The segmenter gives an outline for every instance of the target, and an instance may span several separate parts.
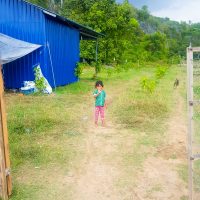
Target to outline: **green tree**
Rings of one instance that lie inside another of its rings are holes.
[[[126,0],[123,4],[118,4],[113,0],[103,0],[99,1],[95,0],[88,1],[90,0],[76,1],[71,0],[65,2],[62,12],[64,15],[70,18],[88,26],[97,31],[105,34],[105,37],[99,39],[99,57],[102,62],[109,63],[114,62],[112,61],[120,62],[124,54],[128,47],[133,43],[137,33],[140,29],[139,24],[136,19],[132,16],[136,14],[132,6]],[[95,51],[95,42],[89,41],[81,41],[81,56],[88,59],[94,59]]]
[[[149,59],[151,60],[162,59],[166,59],[168,54],[167,40],[166,35],[163,34],[159,32],[156,32],[156,33],[148,35],[145,36],[144,48],[149,54]]]
[[[200,45],[200,24],[195,24],[183,22],[179,23],[179,22],[172,21],[168,18],[161,18],[153,16],[150,13],[147,6],[143,6],[142,9],[137,9],[130,4],[128,0],[124,0],[123,3],[118,3],[114,0],[34,0],[29,0],[32,2],[46,8],[56,11],[65,17],[78,22],[84,25],[104,34],[106,36],[98,39],[99,49],[98,48],[99,55],[98,57],[101,62],[106,63],[110,63],[117,62],[117,63],[130,61],[135,62],[139,60],[144,61],[170,58],[179,55],[184,56],[186,47],[188,46],[191,41],[194,46]],[[81,57],[91,61],[95,61],[95,49],[96,41],[81,41]],[[63,2],[63,6],[61,8],[61,2]]]

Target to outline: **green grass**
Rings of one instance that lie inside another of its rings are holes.
[[[15,183],[15,188],[14,186],[12,197],[11,196],[10,200],[27,200],[36,199],[37,197],[37,195],[38,191],[42,191],[43,187],[42,189],[41,185],[28,185],[24,184],[16,185]]]
[[[66,93],[63,86],[63,94],[60,94],[52,96],[23,96],[9,95],[6,97],[8,117],[8,123],[11,159],[14,188],[11,200],[44,199],[37,196],[45,191],[48,192],[49,188],[45,186],[50,174],[56,177],[55,173],[50,172],[43,178],[39,178],[35,171],[36,169],[40,174],[46,168],[58,169],[60,171],[68,171],[72,168],[76,168],[76,160],[79,160],[82,156],[82,151],[81,149],[84,142],[83,137],[85,128],[81,121],[84,108],[83,106],[78,113],[77,111],[80,106],[84,94],[79,94],[80,87],[77,91],[79,97],[76,98],[75,94],[70,94],[68,87],[66,87]],[[21,177],[27,177],[28,180],[24,181]]]
[[[179,175],[179,176],[186,184],[188,181],[188,166],[186,165],[181,164],[181,166],[180,164],[177,168],[177,171]]]
[[[200,141],[200,105],[198,104],[197,103],[194,107],[194,124],[193,122],[194,127],[194,131],[193,138],[194,136],[193,142],[194,140],[194,145],[198,145],[199,147]],[[195,191],[199,193],[200,191],[200,161],[198,160],[196,161],[194,161],[194,187]],[[196,68],[194,71],[194,95],[194,100],[200,100],[200,83],[199,76],[197,75],[195,75],[197,72],[199,75],[199,69]],[[197,153],[196,151],[195,154]]]
[[[147,198],[153,199],[153,193],[158,192],[162,192],[163,190],[162,185],[158,184],[157,184],[153,186],[152,187],[149,191],[147,191],[146,199]]]
[[[200,98],[200,86],[198,85],[197,84],[194,88],[194,93],[197,98]]]
[[[66,132],[72,131],[77,132],[80,125],[76,114],[70,115],[74,112],[70,105],[66,106],[66,104],[74,103],[68,98],[61,99],[57,96],[53,97],[27,97],[9,96],[7,99],[8,104],[7,108],[8,112],[8,127],[10,135],[9,136],[11,152],[12,164],[14,169],[19,165],[26,161],[34,163],[46,163],[51,162],[52,158],[59,160],[60,156],[59,155],[62,150],[62,146],[60,147],[59,145],[51,151],[52,146],[50,144],[54,142],[54,138],[57,142],[66,140],[72,136]],[[73,122],[76,120],[75,125]],[[74,138],[75,141],[78,138]]]
[[[58,87],[56,90],[56,94],[59,95],[75,94],[84,94],[90,91],[91,89],[91,85],[89,83],[91,82],[87,81],[80,81],[82,82],[78,82],[68,85],[69,86]]]
[[[137,70],[132,71],[133,76],[128,85],[126,85],[126,80],[122,85],[123,89],[118,94],[111,108],[111,115],[114,120],[116,124],[122,125],[122,126],[129,131],[123,135],[124,142],[118,146],[119,151],[115,156],[117,160],[118,157],[122,158],[120,161],[124,171],[123,178],[119,179],[117,184],[118,188],[126,187],[128,185],[134,185],[135,183],[134,179],[129,179],[131,173],[133,176],[137,174],[138,170],[141,170],[144,162],[148,156],[153,156],[154,149],[162,144],[165,136],[166,123],[174,105],[174,93],[173,84],[177,74],[180,74],[180,69],[171,66],[168,70],[166,75],[161,79],[157,83],[155,91],[152,93],[147,92],[142,89],[139,83],[141,77],[145,76],[154,77],[157,68],[144,68]],[[132,145],[127,149],[127,143],[130,143],[130,141],[133,141]]]
[[[180,200],[188,200],[188,196],[182,196]]]
[[[194,162],[194,181],[195,187],[194,185],[195,191],[200,192],[200,169],[199,171],[200,167],[200,160],[198,160]]]
[[[80,82],[75,83],[67,86],[57,88],[54,95],[49,96],[43,95],[23,96],[23,97],[16,95],[7,95],[6,97],[8,117],[8,123],[11,158],[14,187],[12,198],[12,200],[39,199],[44,197],[38,197],[44,191],[49,193],[50,188],[45,185],[49,178],[49,174],[56,177],[57,175],[50,172],[45,177],[41,179],[40,174],[44,174],[43,169],[56,169],[63,173],[68,173],[72,168],[76,168],[76,163],[80,164],[84,150],[84,136],[86,129],[84,118],[88,111],[88,102],[92,103],[93,99],[89,95],[94,89],[93,69],[89,68],[85,70]],[[115,74],[112,78],[108,78],[106,70],[103,70],[96,79],[101,79],[106,82],[118,81],[120,79],[128,80],[133,75],[128,72],[123,72],[120,74]],[[25,176],[27,180],[20,179]]]
[[[147,93],[140,88],[139,81],[142,76],[152,76],[155,72],[157,68],[148,66],[148,68],[136,68],[118,73],[115,71],[109,72],[104,68],[95,80],[93,79],[94,68],[86,68],[79,82],[67,86],[56,88],[55,95],[47,96],[39,95],[27,96],[7,95],[6,100],[7,104],[9,136],[14,185],[14,191],[11,200],[45,199],[45,197],[40,197],[41,193],[47,192],[52,189],[48,183],[52,169],[56,169],[64,176],[73,168],[78,168],[83,158],[85,141],[85,133],[87,130],[87,123],[83,120],[86,115],[90,115],[88,108],[93,105],[93,100],[90,95],[94,89],[94,84],[97,79],[103,80],[108,94],[113,94],[114,101],[109,109],[109,113],[117,124],[121,124],[130,131],[127,137],[136,138],[136,142],[129,152],[125,154],[122,149],[122,163],[127,170],[133,168],[136,170],[140,167],[148,155],[144,148],[154,147],[160,144],[163,133],[162,129],[165,125],[165,121],[170,113],[170,106],[172,103],[173,87],[173,82],[178,72],[177,68],[169,69],[168,73],[160,80],[156,88],[155,92],[151,94]],[[51,200],[54,197],[52,192],[52,196],[47,199]],[[57,172],[53,172],[53,176],[57,176]],[[122,143],[123,148],[127,145]],[[70,199],[70,195],[65,198]],[[55,189],[60,186],[55,186]]]
[[[170,107],[172,103],[173,97],[172,99],[173,93],[173,82],[177,72],[175,67],[174,69],[171,68],[166,76],[162,80],[161,79],[156,87],[155,92],[151,93],[143,91],[137,81],[133,84],[131,88],[128,88],[128,93],[127,91],[124,95],[120,95],[116,102],[115,101],[113,117],[115,117],[117,122],[123,124],[126,128],[131,128],[138,131],[147,131],[150,133],[161,128],[163,128],[162,124],[165,123],[165,120],[170,112]],[[148,69],[148,75],[151,76],[154,71]],[[141,140],[145,142],[145,138]],[[146,143],[149,144],[148,140]],[[148,139],[150,137],[147,135]]]

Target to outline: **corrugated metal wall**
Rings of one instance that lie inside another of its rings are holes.
[[[49,43],[56,83],[56,86],[65,85],[77,81],[77,79],[74,75],[74,69],[79,59],[79,50],[80,34],[78,30],[67,26],[54,18],[44,14],[42,10],[35,6],[20,0],[0,0],[0,32],[9,36],[32,43],[41,44],[43,47],[28,55],[13,62],[3,66],[4,79],[6,88],[20,88],[25,80],[34,80],[33,66],[38,63],[40,63],[43,73],[52,86],[54,85],[52,70],[48,48],[45,44]]]
[[[46,35],[47,41],[49,44],[50,53],[52,58],[53,67],[55,76],[55,81],[57,86],[65,85],[73,82],[77,81],[77,79],[74,75],[74,68],[76,67],[76,63],[79,62],[79,49],[80,37],[79,33],[76,29],[70,28],[63,24],[59,22],[55,21],[47,16],[46,17]],[[49,76],[47,77],[51,77],[50,81],[53,85],[52,72],[49,67]],[[48,54],[48,66],[51,64],[49,58],[49,51]]]
[[[41,10],[40,10],[35,7],[20,0],[0,0],[0,32],[9,36],[32,43],[44,45],[45,41],[44,16]],[[33,65],[40,63],[45,68],[44,55],[44,51],[41,47],[41,49],[34,52],[26,56],[11,63],[7,64],[3,66],[4,79],[6,88],[20,88],[22,85],[24,80],[34,80]]]
[[[38,57],[40,54],[39,50],[37,50],[32,53],[31,54],[24,57],[16,60],[10,63],[3,66],[3,74],[5,83],[5,87],[8,89],[19,88],[23,86],[23,81],[28,80],[28,81],[33,80],[34,80],[33,66],[40,60],[40,57]]]

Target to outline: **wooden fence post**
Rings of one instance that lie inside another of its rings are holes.
[[[2,73],[2,69],[0,64],[0,167],[1,195],[3,200],[7,200],[9,195],[11,195],[12,189],[12,184],[10,172],[10,159],[9,154],[8,135],[7,124],[5,108],[4,101],[4,87]]]
[[[0,193],[1,197],[3,200],[7,200],[8,198],[7,182],[6,177],[6,172],[5,155],[4,145],[3,132],[3,126],[2,121],[1,108],[0,111],[0,184],[1,188]],[[0,93],[2,92],[1,81],[0,83]]]
[[[0,123],[0,196],[2,199],[3,200],[7,200],[8,198],[8,192],[6,176],[6,172],[5,155],[4,149],[3,132],[2,123]],[[2,118],[2,116],[0,116],[0,121]]]

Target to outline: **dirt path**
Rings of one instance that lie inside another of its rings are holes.
[[[107,119],[108,123],[106,127],[100,127],[96,128],[92,122],[94,121],[91,116],[89,120],[91,122],[88,126],[86,141],[87,151],[83,165],[81,169],[76,177],[76,189],[74,197],[74,200],[123,200],[123,195],[117,186],[119,179],[121,176],[121,170],[119,164],[119,158],[116,158],[116,155],[118,155],[119,147],[123,141],[122,140],[123,138],[121,134],[124,130],[120,126],[113,123],[111,117],[107,114]],[[109,102],[112,103],[112,99],[119,93],[125,92],[124,88],[129,87],[130,83],[128,82],[123,85],[123,88],[116,88],[115,93],[110,92],[111,96],[107,98]],[[92,108],[89,113],[93,113]],[[131,194],[127,194],[132,196],[132,191]],[[109,113],[109,111],[105,112]]]
[[[116,166],[109,165],[109,164],[106,160],[109,155],[116,150],[116,143],[117,141],[114,135],[116,133],[116,129],[112,128],[108,129],[109,128],[100,128],[96,129],[91,125],[89,132],[87,147],[87,154],[85,164],[83,167],[81,174],[77,182],[77,191],[75,199],[87,200],[91,200],[96,199],[94,200],[111,199],[119,199],[114,187],[115,179],[118,175],[118,170]]]
[[[113,124],[109,124],[109,128],[95,128],[92,123],[89,125],[86,139],[87,143],[87,152],[83,164],[75,176],[75,180],[76,190],[74,196],[74,200],[138,200],[144,199],[149,200],[149,199],[168,200],[178,200],[187,196],[187,188],[185,183],[178,174],[178,167],[187,164],[186,155],[186,126],[185,117],[183,113],[184,107],[184,102],[177,92],[176,94],[176,102],[173,104],[175,109],[168,122],[168,130],[166,131],[163,143],[158,149],[154,149],[151,157],[148,157],[144,163],[142,170],[138,170],[137,176],[129,175],[127,182],[122,188],[118,188],[118,183],[122,177],[123,169],[120,165],[120,153],[118,157],[114,156],[118,154],[120,150],[119,147],[125,145],[125,153],[129,151],[129,143],[134,144],[134,137],[121,132],[126,132],[126,130],[122,130],[121,127],[117,127]],[[129,184],[133,182],[133,186]],[[149,149],[150,152],[153,149]],[[135,181],[129,181],[133,179]]]
[[[144,170],[140,173],[139,178],[137,182],[137,193],[140,194],[140,199],[147,199],[177,200],[186,197],[188,192],[186,183],[182,180],[177,172],[178,169],[183,166],[187,163],[186,142],[186,124],[185,117],[183,113],[184,107],[184,102],[177,92],[176,95],[176,101],[174,104],[174,111],[168,122],[168,126],[169,128],[165,134],[166,136],[165,140],[160,148],[157,149],[154,157],[150,157],[145,161],[144,166]]]

